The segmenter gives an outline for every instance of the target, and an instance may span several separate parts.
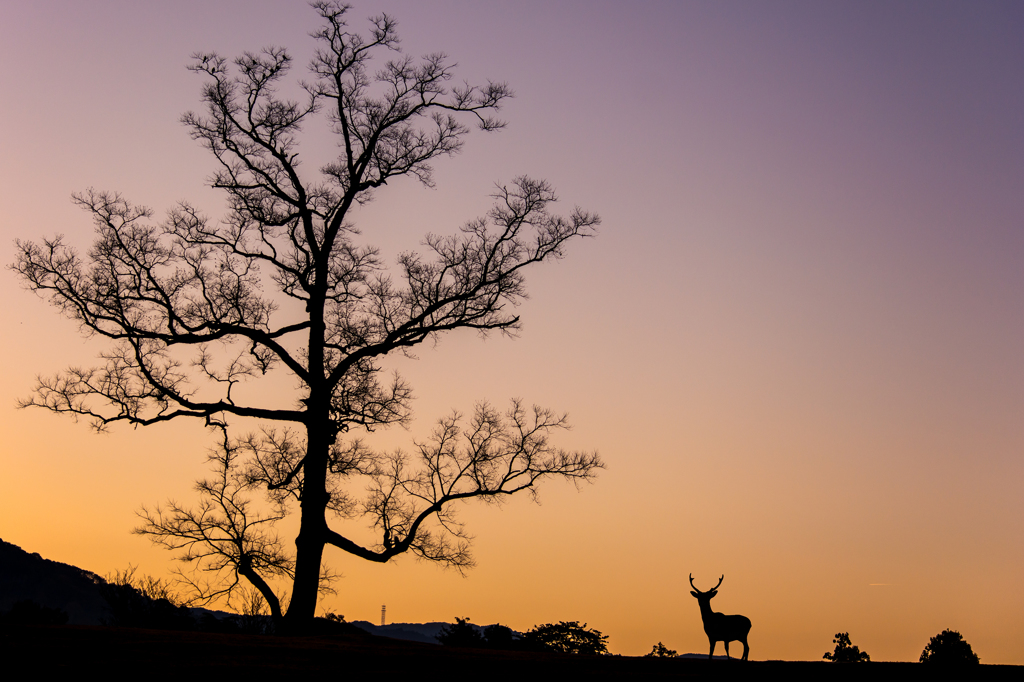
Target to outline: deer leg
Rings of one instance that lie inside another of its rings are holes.
[[[727,659],[731,658],[729,654],[729,640],[725,640],[724,643]]]
[[[747,642],[746,639],[742,640],[742,641],[744,648],[742,659],[744,661],[748,660],[749,647]]]
[[[710,645],[709,660],[711,660],[712,659],[716,644],[716,640],[710,639],[709,637]]]

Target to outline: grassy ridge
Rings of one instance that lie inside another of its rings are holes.
[[[939,671],[914,663],[833,664],[821,662],[751,661],[716,661],[615,656],[578,656],[549,653],[530,653],[451,648],[359,634],[312,637],[274,637],[77,626],[3,626],[0,630],[0,646],[9,666],[16,661],[26,663],[30,671],[79,674],[94,671],[106,678],[113,673],[149,679],[181,678],[186,674],[240,674],[269,678],[276,674],[329,673],[332,679],[358,678],[427,680],[440,679],[468,679],[485,676],[489,679],[569,679],[582,676],[589,680],[636,679],[776,679],[799,680],[936,679]],[[1016,680],[1024,678],[1024,666],[982,666],[971,669],[971,679]]]

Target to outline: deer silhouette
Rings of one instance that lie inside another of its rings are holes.
[[[740,641],[744,648],[742,660],[747,660],[749,651],[747,637],[751,627],[751,622],[747,617],[740,615],[727,615],[711,611],[710,600],[717,595],[718,589],[724,579],[724,574],[714,588],[704,592],[697,589],[690,574],[691,593],[698,601],[705,632],[710,642],[709,661],[712,657],[717,641],[724,642],[727,658],[729,658],[729,641]]]

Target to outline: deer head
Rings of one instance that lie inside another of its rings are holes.
[[[714,588],[704,592],[702,592],[693,584],[692,573],[690,573],[689,580],[692,588],[691,595],[698,599],[699,603],[704,604],[709,602],[711,598],[717,595],[717,591],[724,579],[724,573]]]

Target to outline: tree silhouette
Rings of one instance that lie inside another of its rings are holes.
[[[85,257],[57,238],[19,243],[15,271],[87,332],[113,341],[97,368],[73,367],[41,381],[23,404],[89,419],[99,431],[119,422],[142,426],[190,417],[223,430],[240,419],[260,420],[261,431],[225,441],[217,482],[202,486],[199,510],[175,506],[144,513],[142,531],[186,551],[184,558],[246,578],[274,605],[257,576],[269,572],[293,579],[286,622],[296,630],[312,622],[321,583],[323,550],[327,543],[366,560],[384,562],[406,551],[458,568],[471,565],[465,538],[450,505],[475,497],[493,501],[534,487],[542,478],[589,479],[602,464],[595,453],[565,452],[548,445],[548,433],[566,427],[565,416],[515,403],[505,414],[480,404],[466,427],[458,414],[442,420],[431,441],[416,445],[415,457],[370,451],[353,433],[408,422],[412,389],[397,375],[385,376],[382,360],[458,328],[514,335],[521,325],[514,306],[525,297],[525,268],[562,257],[569,242],[595,233],[599,218],[577,208],[564,218],[549,211],[556,196],[548,183],[523,176],[495,189],[493,209],[449,236],[426,235],[422,253],[405,252],[390,271],[375,248],[362,242],[350,213],[398,177],[409,176],[430,187],[433,159],[458,153],[471,122],[487,132],[504,126],[494,115],[512,93],[504,83],[452,85],[453,65],[439,52],[417,60],[400,53],[395,21],[385,14],[372,19],[366,36],[348,30],[345,4],[327,1],[312,3],[323,23],[313,36],[319,42],[300,101],[277,94],[292,61],[281,47],[243,54],[232,62],[214,53],[196,54],[190,69],[204,78],[202,113],[186,113],[181,121],[217,161],[210,185],[227,193],[230,211],[221,223],[183,201],[158,223],[150,210],[109,192],[90,190],[73,197],[94,219],[98,238]],[[338,140],[339,156],[310,177],[298,161],[302,128],[323,120]],[[281,556],[269,530],[282,505],[298,501],[301,510],[294,562]],[[298,388],[293,407],[281,407],[278,399],[256,404],[240,384],[286,373]],[[330,520],[366,516],[380,540],[361,545],[328,524]],[[245,491],[263,485],[275,507],[268,516],[256,517],[242,502]],[[346,493],[359,478],[370,481],[370,499],[361,502]],[[372,63],[377,53],[390,53],[389,61]]]
[[[823,656],[824,659],[839,663],[870,662],[870,657],[867,652],[861,652],[858,646],[852,644],[849,634],[846,632],[840,632],[835,635],[833,642],[836,646],[833,652],[826,652]]]
[[[522,648],[521,637],[509,627],[497,623],[485,627],[483,631],[483,637],[486,643],[487,648],[505,650],[517,650]]]
[[[585,623],[581,624],[577,621],[561,621],[556,624],[545,624],[536,626],[524,634],[523,639],[528,646],[532,645],[537,648],[572,654],[588,654],[595,655],[608,653],[607,644],[608,636],[595,629],[588,629]]]
[[[932,638],[923,650],[919,660],[923,663],[928,663],[946,665],[953,665],[976,664],[980,663],[980,658],[973,650],[970,644],[964,640],[960,632],[947,629]]]
[[[471,624],[468,618],[462,618],[456,617],[456,622],[442,627],[436,638],[438,642],[446,646],[451,646],[469,648],[481,648],[485,646],[485,639],[479,628]]]

